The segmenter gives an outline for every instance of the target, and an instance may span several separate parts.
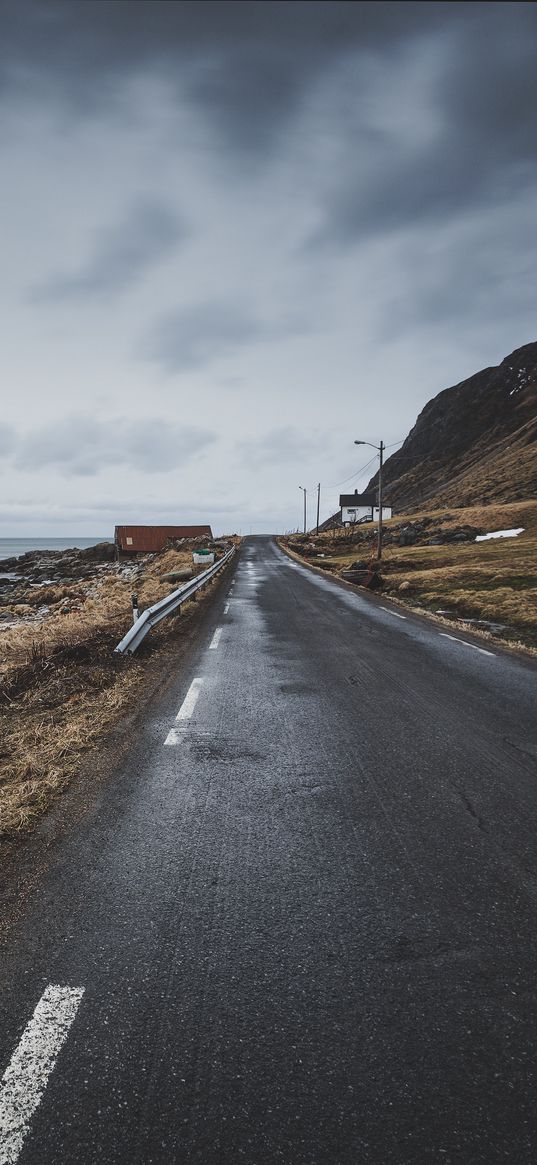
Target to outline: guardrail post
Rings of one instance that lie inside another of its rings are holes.
[[[139,617],[138,600],[137,594],[133,592],[132,597],[132,605],[133,625],[137,621]]]

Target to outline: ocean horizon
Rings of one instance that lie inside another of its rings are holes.
[[[100,542],[114,542],[113,537],[107,536],[79,537],[74,536],[65,538],[49,537],[38,538],[26,537],[15,538],[15,537],[0,538],[0,561],[14,557],[18,557],[30,551],[39,550],[46,550],[61,551],[72,548],[85,549]]]

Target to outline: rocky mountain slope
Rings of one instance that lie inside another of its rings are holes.
[[[485,369],[457,385],[443,391],[426,405],[401,448],[385,462],[385,498],[399,512],[414,508],[487,504],[494,501],[512,501],[537,497],[537,343],[531,343],[516,350],[498,366]],[[373,488],[377,482],[376,475],[368,484],[367,489]]]

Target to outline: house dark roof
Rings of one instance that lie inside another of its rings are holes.
[[[361,507],[365,506],[370,507],[377,505],[377,500],[376,491],[371,491],[361,494],[356,491],[352,494],[348,494],[340,495],[339,503],[341,507]]]

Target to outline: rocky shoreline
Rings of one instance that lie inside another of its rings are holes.
[[[81,571],[85,570],[89,564],[116,560],[116,548],[114,543],[106,541],[84,549],[70,548],[63,550],[48,550],[42,549],[29,551],[17,557],[12,557],[0,560],[0,577],[9,572],[21,577],[27,577],[35,581],[43,581],[50,576],[50,581],[64,577],[81,577]]]
[[[0,628],[28,622],[42,622],[55,606],[64,614],[81,608],[83,599],[90,595],[92,583],[105,572],[120,572],[125,578],[133,573],[133,565],[117,566],[115,544],[108,542],[102,542],[86,549],[46,550],[29,551],[18,557],[8,558],[0,561]],[[140,565],[134,565],[134,573],[140,569]]]
[[[18,625],[43,623],[51,614],[70,614],[82,610],[88,599],[95,598],[107,575],[125,583],[135,585],[159,556],[155,553],[125,557],[119,555],[113,542],[102,542],[83,549],[71,548],[63,550],[33,550],[19,556],[0,560],[0,631]],[[204,537],[171,541],[168,548],[190,558],[192,550],[213,549],[217,552],[228,545]]]

